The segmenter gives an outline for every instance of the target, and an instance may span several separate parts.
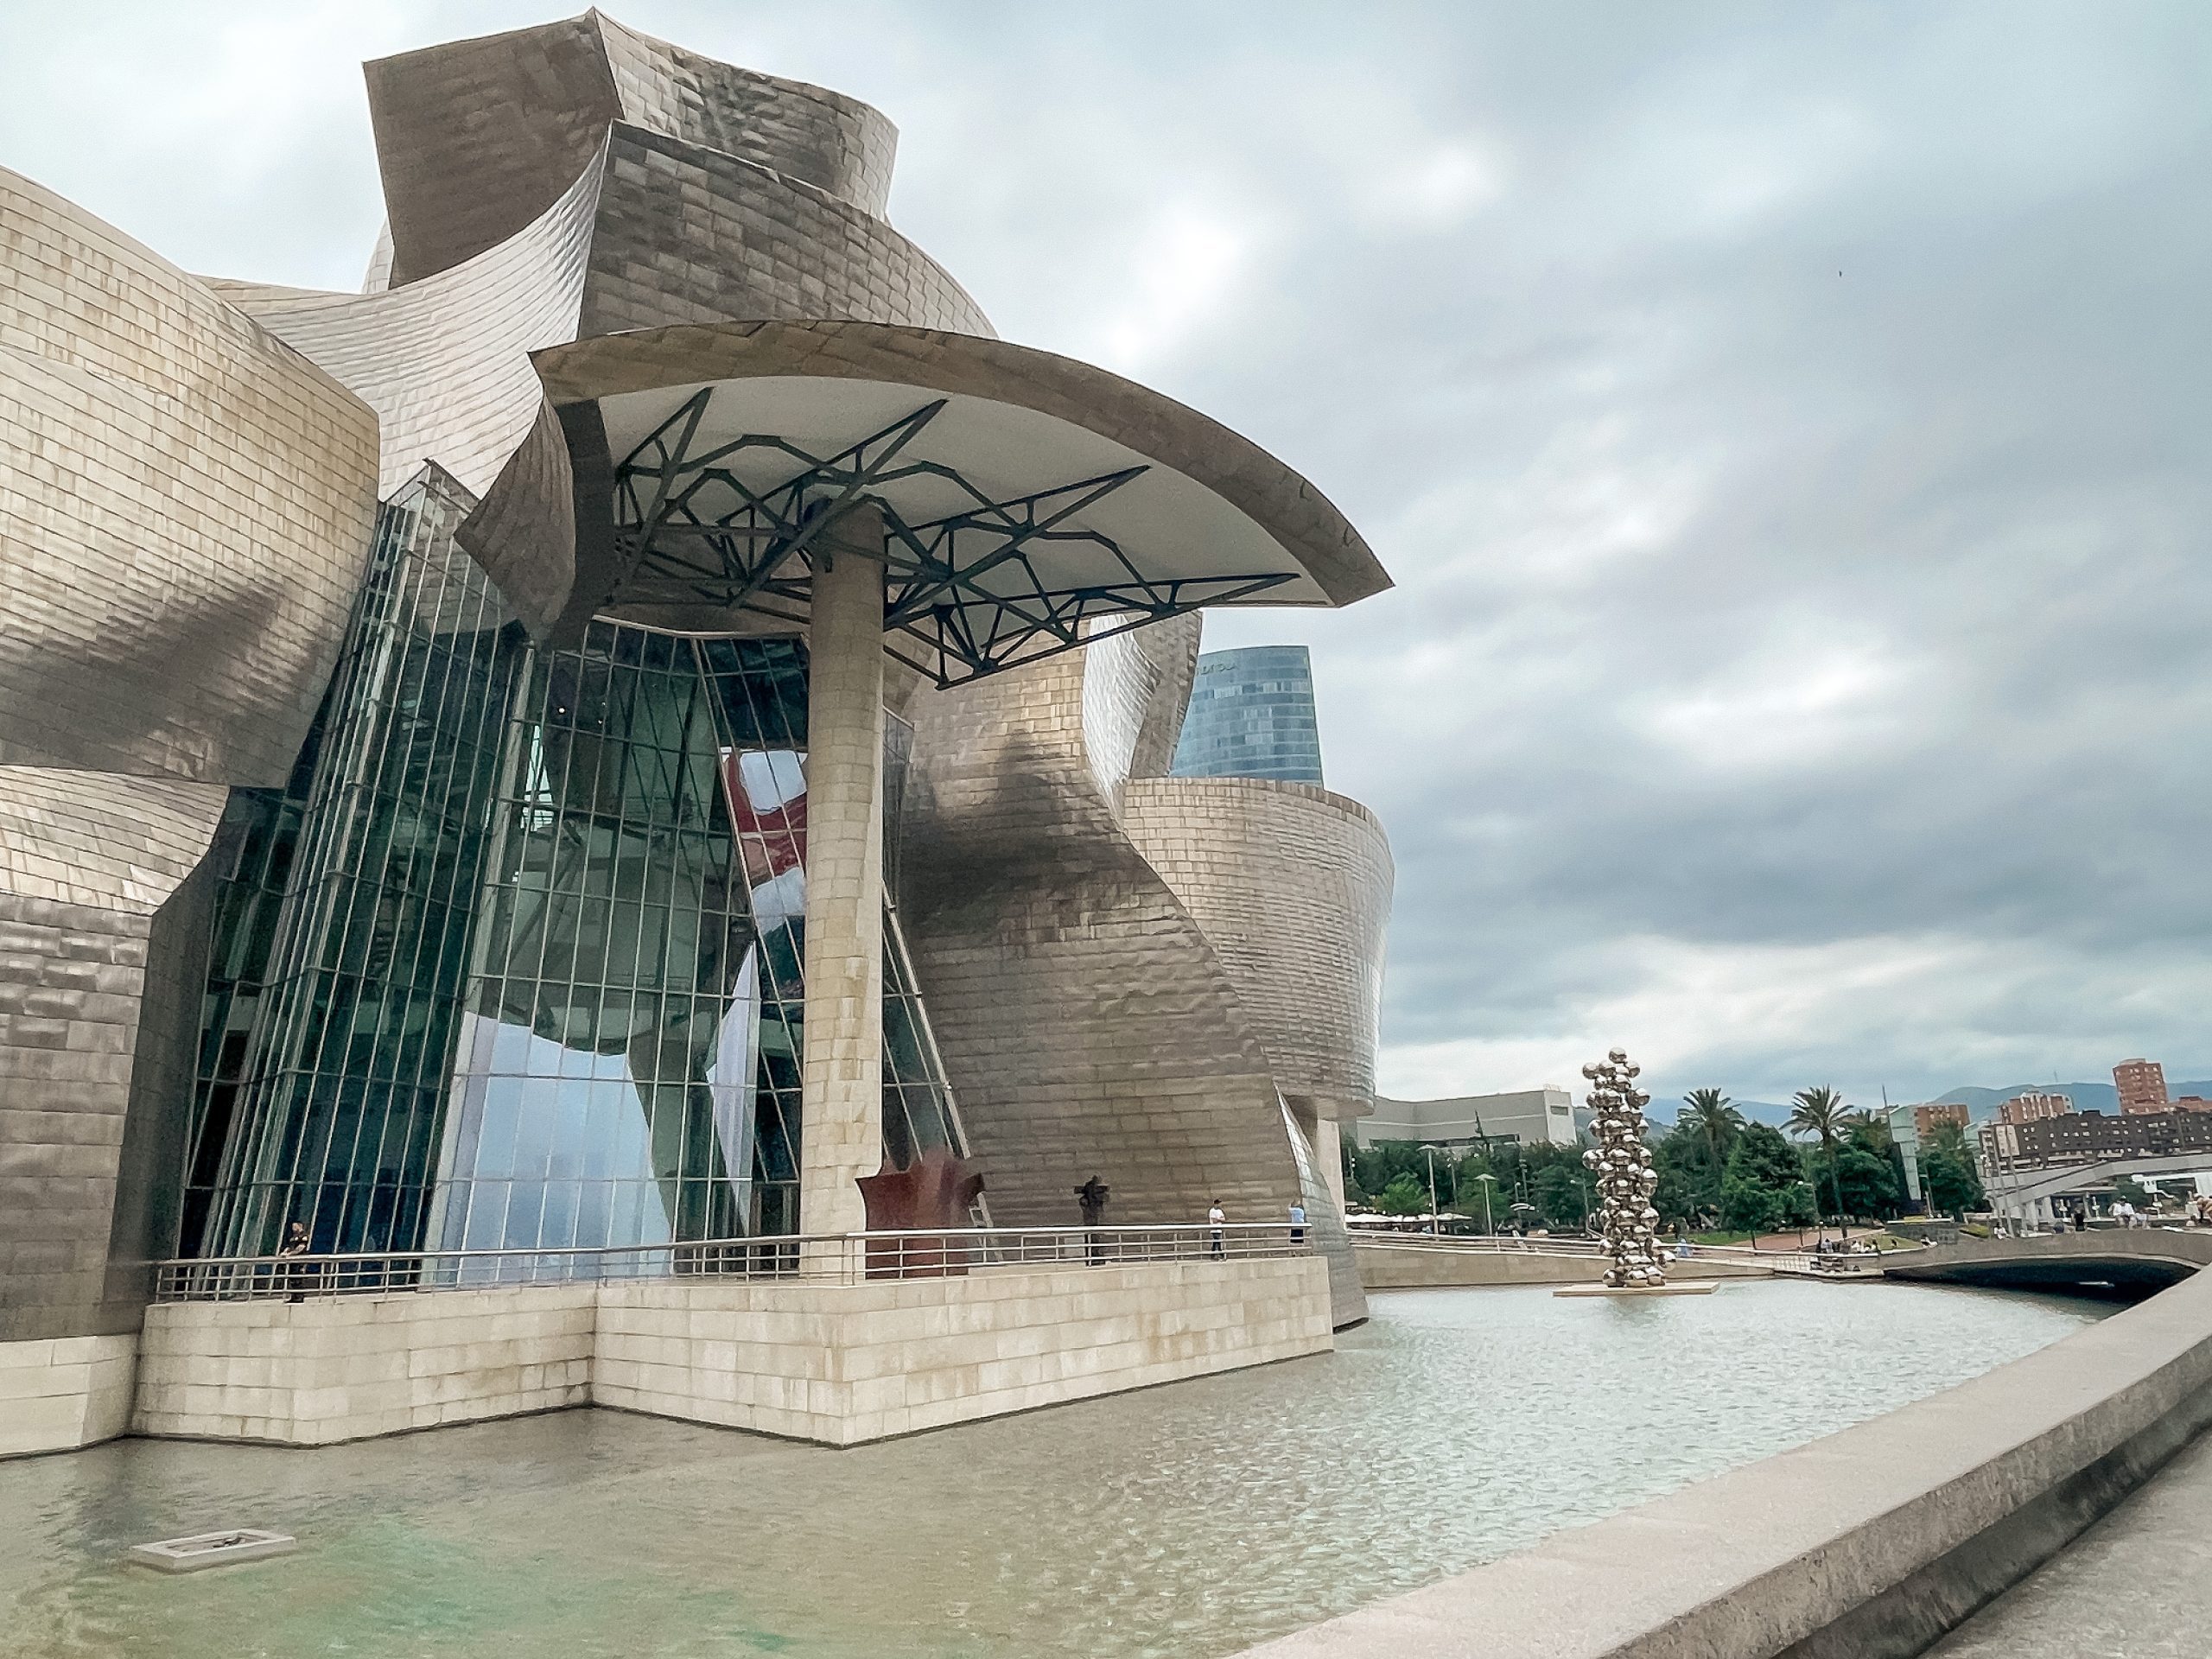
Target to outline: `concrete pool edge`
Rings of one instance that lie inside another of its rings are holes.
[[[2050,1557],[2212,1422],[2212,1274],[2200,1273],[2134,1307],[1939,1395],[1544,1541],[1534,1548],[1247,1650],[1248,1659],[1382,1659],[1408,1653],[1524,1659],[1886,1659],[1916,1654]]]

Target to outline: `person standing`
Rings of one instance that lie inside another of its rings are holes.
[[[288,1263],[282,1270],[283,1284],[288,1292],[287,1300],[293,1303],[303,1302],[309,1269],[297,1259],[305,1257],[310,1251],[310,1237],[303,1223],[295,1220],[289,1224],[287,1238],[276,1254]]]
[[[1217,1258],[1225,1256],[1225,1212],[1219,1199],[1217,1196],[1211,1202],[1207,1216],[1209,1232],[1209,1253]]]
[[[1099,1232],[1106,1205],[1110,1196],[1110,1187],[1094,1173],[1083,1185],[1075,1189],[1085,1231],[1085,1255],[1090,1265],[1100,1265],[1103,1259],[1103,1242]]]
[[[1301,1198],[1294,1198],[1289,1206],[1290,1243],[1294,1247],[1301,1246],[1305,1238],[1307,1222],[1306,1210]]]

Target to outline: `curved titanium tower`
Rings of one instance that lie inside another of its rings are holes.
[[[1362,538],[1306,480],[1204,416],[1097,368],[998,340],[970,296],[884,218],[896,133],[880,112],[838,94],[715,62],[587,15],[377,61],[366,72],[389,223],[358,295],[190,277],[27,181],[1,174],[0,297],[0,554],[16,597],[0,650],[0,923],[10,943],[0,1019],[0,1147],[30,1174],[0,1219],[0,1340],[128,1338],[150,1259],[270,1251],[297,1221],[320,1249],[594,1246],[963,1219],[885,1210],[887,1174],[936,1149],[980,1171],[995,1219],[1061,1222],[1084,1176],[1109,1180],[1118,1221],[1195,1220],[1218,1193],[1238,1219],[1277,1220],[1300,1194],[1339,1259],[1338,1318],[1361,1313],[1330,1188],[1335,1117],[1365,1109],[1389,858],[1371,816],[1316,788],[1168,779],[1205,606],[1350,603],[1389,584]],[[92,1407],[63,1436],[98,1438]]]

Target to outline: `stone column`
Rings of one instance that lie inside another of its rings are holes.
[[[1314,1154],[1320,1166],[1319,1172],[1340,1215],[1344,1212],[1345,1202],[1341,1143],[1341,1123],[1334,1118],[1322,1117],[1317,1120],[1313,1137]]]
[[[882,924],[881,792],[884,565],[855,548],[880,555],[884,533],[879,512],[867,507],[849,516],[817,553],[811,601],[800,1192],[799,1226],[809,1234],[858,1231],[866,1224],[858,1179],[875,1173],[881,1164]]]

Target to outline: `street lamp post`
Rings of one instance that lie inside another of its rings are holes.
[[[1430,1218],[1432,1236],[1439,1234],[1438,1212],[1439,1208],[1435,1179],[1434,1160],[1438,1148],[1432,1145],[1424,1145],[1422,1150],[1427,1159],[1431,1199]]]
[[[1494,1237],[1491,1206],[1491,1188],[1496,1185],[1497,1178],[1486,1171],[1478,1174],[1476,1178],[1483,1185],[1484,1232],[1486,1236]]]

